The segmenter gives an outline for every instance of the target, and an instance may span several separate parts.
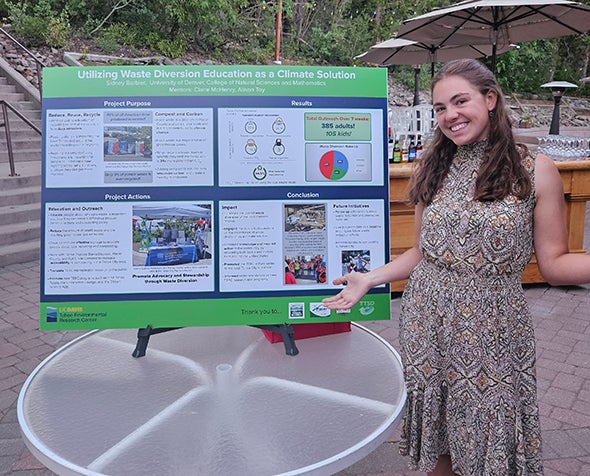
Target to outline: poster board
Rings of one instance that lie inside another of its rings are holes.
[[[387,71],[376,67],[232,66],[132,66],[60,67],[43,69],[43,152],[40,329],[92,329],[331,322],[389,319],[389,284],[377,287],[349,312],[329,311],[320,301],[338,291],[331,281],[347,271],[364,272],[384,264],[389,258],[388,168],[386,159],[387,131]]]

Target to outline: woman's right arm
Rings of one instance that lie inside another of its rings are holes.
[[[323,300],[323,304],[330,309],[349,309],[354,305],[373,287],[384,284],[389,282],[407,279],[412,271],[421,259],[421,255],[419,247],[423,207],[422,205],[416,205],[414,215],[414,245],[392,261],[367,273],[358,273],[354,272],[340,277],[334,280],[333,284],[337,285],[344,284],[344,289],[334,296]]]

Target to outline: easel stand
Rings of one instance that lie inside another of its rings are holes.
[[[251,326],[261,329],[266,330],[280,334],[282,338],[285,348],[286,355],[294,356],[300,353],[295,344],[294,331],[291,324],[277,324],[275,325],[255,325]],[[136,346],[132,354],[133,358],[137,358],[145,356],[150,337],[153,335],[174,330],[181,329],[181,327],[159,328],[152,328],[149,324],[147,327],[138,329]]]
[[[152,335],[170,331],[180,329],[179,327],[173,328],[153,328],[149,325],[145,328],[138,329],[137,338],[137,343],[135,348],[132,354],[133,357],[137,358],[145,356],[150,337]]]

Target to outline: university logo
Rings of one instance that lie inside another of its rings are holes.
[[[54,323],[57,322],[58,313],[57,308],[48,306],[46,309],[46,322],[50,323]]]

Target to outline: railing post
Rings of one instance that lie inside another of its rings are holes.
[[[36,61],[37,79],[37,83],[38,89],[40,93],[40,96],[42,96],[42,64]]]
[[[8,113],[6,102],[2,101],[1,105],[2,107],[3,123],[5,130],[7,145],[9,162],[10,170],[10,177],[17,176],[15,169],[15,165],[11,138]]]

